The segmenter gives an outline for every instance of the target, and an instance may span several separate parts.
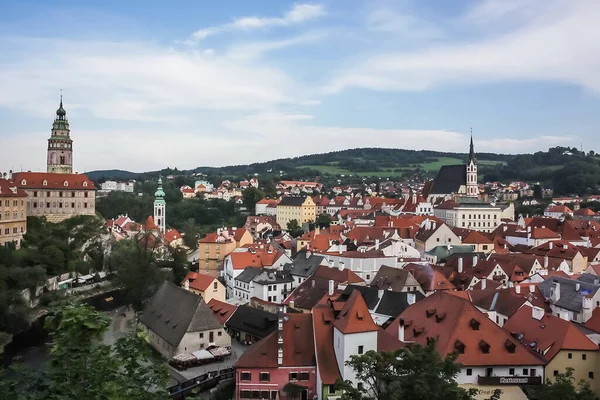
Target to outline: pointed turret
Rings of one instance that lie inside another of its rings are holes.
[[[473,142],[472,129],[471,132],[470,144],[469,159],[469,164],[472,160],[473,163],[475,163],[475,159],[474,146]]]

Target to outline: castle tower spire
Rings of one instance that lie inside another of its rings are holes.
[[[56,116],[51,129],[51,136],[48,140],[47,157],[47,172],[52,173],[59,173],[72,174],[72,140],[70,137],[70,131],[69,124],[63,104],[62,93],[59,107],[56,112]]]
[[[466,177],[466,184],[467,196],[472,197],[479,197],[479,192],[477,180],[477,167],[474,149],[472,129],[471,127],[470,134],[470,146],[468,163],[466,169],[467,170]]]
[[[164,234],[166,225],[166,203],[164,199],[165,195],[162,185],[162,179],[159,175],[157,191],[155,192],[154,211],[154,220],[159,229],[160,232]]]

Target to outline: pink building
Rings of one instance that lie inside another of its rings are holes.
[[[248,349],[240,358],[236,364],[236,399],[287,399],[288,395],[284,389],[293,388],[301,392],[297,399],[304,400],[311,399],[317,394],[316,385],[316,366],[311,314],[285,314],[280,310],[277,330]]]

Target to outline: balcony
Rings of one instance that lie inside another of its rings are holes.
[[[542,385],[542,376],[478,376],[478,384],[481,385],[524,385],[524,384],[531,385]]]

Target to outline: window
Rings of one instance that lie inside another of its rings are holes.
[[[308,381],[310,380],[310,376],[309,372],[300,372],[299,375],[299,380],[302,381]]]
[[[524,368],[523,371],[523,376],[527,376],[529,372],[530,371],[526,368]]]
[[[363,354],[364,349],[363,345],[359,345],[358,348],[358,354]]]
[[[272,390],[271,393],[271,400],[275,400],[277,399],[278,391],[274,390]]]
[[[472,370],[471,368],[467,368],[466,370],[466,374],[467,376],[471,376],[472,374]]]
[[[270,380],[270,374],[267,372],[261,372],[259,376],[259,380],[262,382],[269,382]]]
[[[328,394],[335,394],[336,390],[335,389],[335,385],[329,385],[328,388]]]
[[[241,381],[251,381],[251,373],[249,372],[241,372],[240,377]]]
[[[216,281],[213,283],[213,287],[215,290],[218,289],[218,282]]]
[[[219,337],[222,336],[222,331],[218,331],[217,337],[218,335]]]
[[[568,353],[568,359],[572,359],[572,353]]]
[[[514,368],[509,368],[509,375],[514,375],[515,373],[515,372]]]
[[[199,333],[199,338],[202,339],[204,338],[204,333],[202,332]]]
[[[587,355],[586,354],[582,354],[582,360],[586,360],[587,359]]]
[[[554,370],[553,373],[554,376],[557,376],[559,372],[558,370]]]
[[[588,376],[590,379],[594,379],[594,372],[592,371],[591,370],[588,374]]]
[[[290,372],[289,375],[289,381],[296,381],[298,378],[298,373],[296,372]]]

